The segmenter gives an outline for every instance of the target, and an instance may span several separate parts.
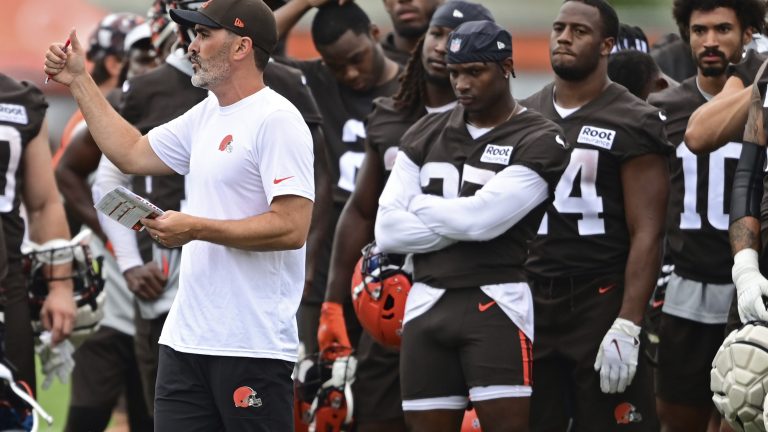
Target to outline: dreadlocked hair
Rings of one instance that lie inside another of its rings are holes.
[[[424,43],[424,37],[422,36],[413,50],[403,74],[399,78],[400,85],[398,91],[393,97],[395,109],[400,111],[413,109],[422,105],[425,98],[425,84],[427,77],[422,62],[422,54]]]

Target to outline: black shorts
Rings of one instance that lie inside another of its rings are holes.
[[[155,431],[166,431],[204,432],[221,430],[236,431],[280,432],[293,430],[293,383],[291,379],[294,363],[282,360],[238,357],[213,356],[182,353],[161,344],[156,388],[155,411]]]
[[[354,418],[357,423],[378,422],[403,418],[401,395],[399,366],[400,362],[400,353],[397,349],[385,347],[375,341],[364,331],[358,344],[357,353],[358,363],[355,381],[352,386],[354,401]]]
[[[686,405],[708,407],[712,405],[712,393],[710,389],[710,374],[714,357],[724,338],[725,324],[705,324],[662,313],[660,331],[660,341],[658,355],[659,361],[655,376],[656,395],[665,402]]]
[[[599,432],[616,430],[637,431],[659,431],[659,426],[656,414],[651,368],[641,346],[637,370],[631,385],[621,394],[605,394],[601,391],[599,373],[594,370],[595,359],[602,340],[618,315],[623,297],[623,275],[610,275],[602,277],[562,278],[551,280],[533,278],[535,338],[534,345],[534,382],[530,417],[532,431],[566,431],[571,420],[578,432],[591,431]]]
[[[463,409],[470,393],[474,400],[486,400],[501,397],[530,397],[531,375],[531,342],[496,303],[479,288],[460,289],[448,289],[429,310],[407,322],[404,327],[401,351],[401,383],[404,410]],[[504,386],[500,394],[475,396],[470,389],[488,386]]]

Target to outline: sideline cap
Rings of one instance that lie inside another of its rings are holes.
[[[240,36],[251,38],[253,45],[265,51],[271,55],[278,41],[275,18],[271,10],[262,0],[208,0],[197,10],[170,9],[170,17],[180,25],[191,27],[197,24],[216,29],[224,28]]]
[[[453,64],[480,62],[500,62],[512,56],[512,38],[510,33],[493,22],[489,21],[471,21],[461,25],[449,34],[446,63]]]
[[[430,22],[430,26],[446,27],[451,29],[455,29],[464,22],[485,20],[490,21],[495,21],[491,13],[487,8],[480,4],[459,0],[453,0],[443,4],[439,7],[435,11]]]

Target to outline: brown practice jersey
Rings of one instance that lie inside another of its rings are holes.
[[[18,82],[0,72],[0,212],[8,261],[11,268],[20,269],[21,255],[20,247],[24,237],[25,225],[20,213],[21,195],[23,188],[23,159],[28,143],[40,133],[48,105],[41,91],[28,82]]]
[[[399,148],[400,140],[408,129],[428,112],[422,107],[409,110],[397,110],[391,97],[375,99],[373,110],[366,120],[366,146],[370,148],[376,153],[385,173],[384,183],[391,171]]]
[[[332,73],[320,60],[310,61],[298,61],[282,58],[279,61],[302,70],[323,118],[323,129],[326,141],[329,165],[333,186],[333,198],[335,203],[343,205],[354,187],[356,175],[362,163],[364,155],[364,143],[366,136],[365,120],[373,108],[373,101],[378,97],[392,96],[397,90],[399,85],[397,77],[367,92],[358,92],[338,83]]]
[[[741,143],[731,142],[709,154],[697,155],[691,152],[683,141],[689,117],[700,106],[706,102],[696,83],[696,76],[682,82],[679,86],[651,95],[648,102],[663,110],[666,119],[666,129],[669,140],[677,149],[670,157],[670,173],[671,183],[667,222],[667,234],[668,254],[675,267],[675,272],[685,278],[706,283],[720,284],[731,283],[731,272],[732,260],[728,238],[730,199],[734,174],[741,151]]]
[[[144,134],[153,128],[176,118],[206,98],[209,91],[193,86],[189,76],[175,67],[167,63],[146,74],[139,76],[129,81],[120,113]],[[322,118],[300,70],[271,61],[265,69],[264,76],[265,84],[283,96],[296,106],[307,124],[321,124]],[[134,178],[133,187],[135,192],[144,196],[164,210],[180,210],[181,204],[185,197],[184,178],[178,174],[167,176],[138,176]],[[146,262],[151,256],[151,240],[146,234],[140,235],[140,249]]]
[[[526,106],[541,113],[561,126],[573,148],[570,163],[556,188],[554,201],[547,209],[535,239],[531,244],[530,256],[526,265],[529,271],[538,276],[550,278],[594,274],[623,273],[628,255],[629,245],[621,177],[621,164],[632,158],[651,153],[667,155],[674,149],[667,141],[664,125],[664,114],[631,94],[622,86],[612,83],[598,97],[564,119],[556,111],[553,101],[554,82],[522,102]]]
[[[559,127],[539,114],[530,110],[520,113],[476,139],[471,138],[466,126],[463,107],[458,106],[452,110],[438,114],[427,115],[410,128],[401,141],[401,150],[419,167],[423,193],[449,198],[472,196],[492,177],[509,166],[518,165],[529,168],[541,176],[549,185],[550,197],[525,216],[506,232],[488,241],[462,241],[437,251],[414,255],[414,280],[442,288],[457,288],[525,281],[524,264],[527,253],[527,242],[534,237],[544,211],[551,201],[553,191],[568,163],[570,151]]]

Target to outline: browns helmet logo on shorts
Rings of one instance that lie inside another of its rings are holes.
[[[256,397],[257,393],[249,386],[241,386],[234,391],[233,396],[235,407],[243,408],[256,407],[262,407],[262,402],[261,398]]]
[[[642,416],[637,410],[635,406],[627,402],[623,402],[616,406],[614,413],[617,424],[624,424],[637,423],[642,421]]]

